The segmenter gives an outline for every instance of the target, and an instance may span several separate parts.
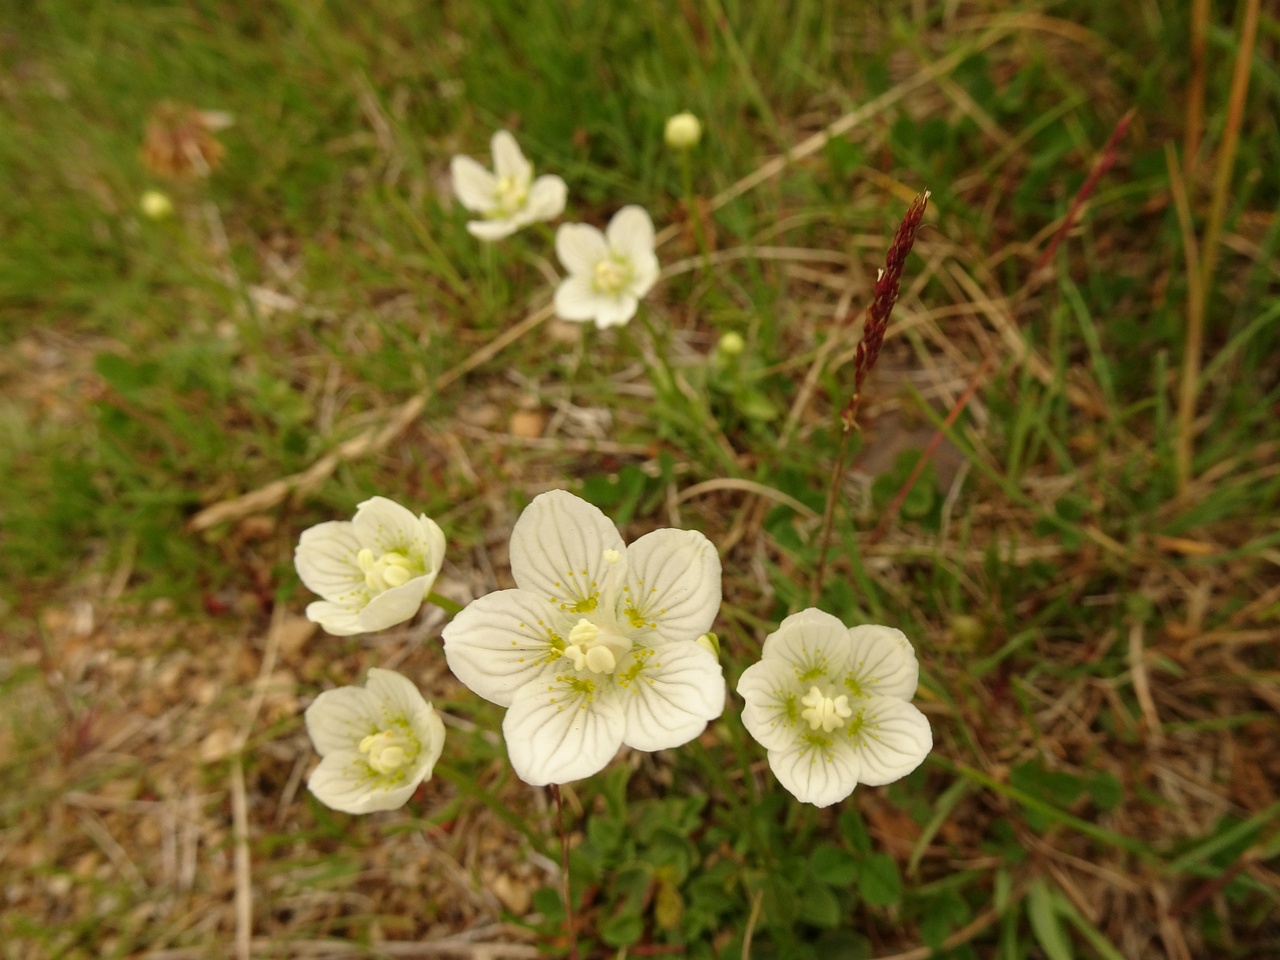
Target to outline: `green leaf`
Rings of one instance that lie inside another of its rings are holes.
[[[859,812],[854,808],[850,807],[841,812],[839,816],[839,825],[844,836],[856,851],[864,853],[871,852],[871,842]]]
[[[900,901],[902,893],[902,883],[896,862],[889,855],[881,853],[872,853],[865,858],[859,878],[859,892],[861,897],[867,904],[875,906],[889,906]]]
[[[604,816],[591,817],[587,824],[587,835],[590,840],[606,858],[617,850],[626,835],[626,825],[610,817]]]
[[[810,883],[802,894],[800,906],[800,919],[817,926],[830,929],[838,926],[841,918],[841,909],[839,901],[833,891],[826,884]]]
[[[1123,799],[1123,787],[1118,778],[1110,773],[1102,772],[1087,783],[1087,789],[1095,804],[1103,811],[1110,811],[1119,806]]]
[[[1038,942],[1050,960],[1074,960],[1074,952],[1069,938],[1059,920],[1052,892],[1042,879],[1037,879],[1028,890],[1028,914],[1031,926]]]
[[[642,937],[644,925],[641,917],[635,913],[619,913],[601,925],[600,934],[605,943],[614,947],[623,947],[636,943]]]
[[[810,868],[814,877],[823,882],[837,888],[848,888],[856,882],[859,872],[859,865],[857,859],[846,851],[830,843],[822,843],[815,849],[811,859]]]
[[[531,899],[533,909],[544,916],[547,922],[560,922],[565,915],[561,894],[558,890],[552,887],[543,887],[534,892]]]

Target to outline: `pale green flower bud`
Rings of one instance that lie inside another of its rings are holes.
[[[718,343],[717,349],[719,353],[726,357],[732,358],[741,355],[745,348],[745,341],[741,334],[733,331],[723,334]]]
[[[717,635],[712,631],[697,638],[695,642],[699,645],[708,650],[718,661],[720,657],[720,644]]]
[[[665,124],[664,138],[667,145],[674,149],[683,150],[691,148],[699,142],[702,132],[702,125],[698,118],[692,113],[685,111],[669,118]]]
[[[140,208],[143,214],[149,218],[155,220],[164,219],[173,213],[174,207],[170,198],[165,194],[157,190],[147,190],[140,198]]]

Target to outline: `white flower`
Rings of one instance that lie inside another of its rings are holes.
[[[556,234],[556,253],[570,275],[558,287],[554,300],[556,312],[563,319],[577,321],[594,320],[598,328],[624,324],[635,315],[639,299],[647,293],[659,277],[659,264],[655,252],[655,236],[652,221],[644,208],[632,205],[623,208],[614,216],[603,234],[594,226],[583,224],[562,224]]]
[[[859,782],[879,787],[901,778],[919,766],[933,746],[928,719],[909,702],[918,684],[918,664],[910,643],[898,629],[870,624],[847,628],[833,615],[811,608],[788,617],[765,642],[761,661],[745,670],[736,688],[746,702],[742,718],[749,732],[767,749],[768,761],[778,779],[797,799],[823,808],[848,797]]]
[[[491,140],[494,169],[493,173],[468,156],[455,156],[450,163],[454,191],[463,206],[482,215],[484,219],[467,222],[468,232],[483,240],[490,241],[501,239],[534,222],[554,219],[564,211],[567,193],[565,182],[559,176],[545,175],[534,180],[532,167],[509,132],[500,129]]]
[[[686,111],[670,117],[666,122],[664,132],[664,138],[667,145],[674,149],[688,149],[695,145],[699,142],[702,132],[702,125],[698,118],[690,112]]]
[[[328,633],[343,636],[381,630],[414,617],[438,575],[445,548],[445,537],[436,523],[425,516],[418,516],[387,498],[375,497],[360,504],[352,522],[326,522],[304,531],[295,552],[295,567],[305,586],[325,599],[307,605],[307,618],[320,624]]]
[[[509,709],[502,728],[516,773],[529,784],[564,783],[590,776],[605,767],[622,744],[644,752],[676,747],[699,735],[724,710],[725,684],[716,657],[696,641],[710,628],[721,602],[720,563],[713,545],[700,533],[670,529],[655,530],[626,547],[613,523],[595,507],[559,489],[537,497],[517,520],[510,542],[511,569],[519,589],[498,591],[471,603],[442,633],[447,663],[460,680],[479,695]]]
[[[430,774],[441,753],[445,736],[443,723],[413,683],[394,670],[370,669],[365,688],[350,686],[322,692],[305,711],[307,730],[322,761],[309,777],[308,787],[325,806],[348,813],[357,814],[400,808]]]

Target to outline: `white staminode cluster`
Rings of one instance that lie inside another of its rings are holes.
[[[370,669],[365,688],[350,686],[322,692],[304,713],[307,729],[322,761],[310,776],[308,787],[323,804],[343,812],[359,814],[396,809],[405,803],[424,779],[429,779],[442,750],[445,734],[443,723],[415,686],[406,678],[392,670]]]
[[[387,498],[375,497],[360,504],[353,520],[324,522],[303,532],[295,552],[295,567],[305,586],[325,599],[307,606],[306,617],[320,624],[328,633],[343,636],[381,630],[414,617],[433,585],[443,558],[446,539],[437,524],[424,515],[418,516]]]
[[[518,589],[498,591],[476,600],[447,625],[443,633],[447,661],[454,674],[475,693],[509,709],[502,726],[511,761],[520,778],[534,785],[575,781],[600,771],[623,744],[650,752],[679,746],[698,736],[724,708],[725,684],[716,656],[698,641],[709,629],[721,605],[720,562],[714,547],[700,532],[657,529],[628,546],[601,510],[559,489],[538,496],[517,520],[510,542],[511,567]]]
[[[910,643],[898,629],[869,624],[848,628],[832,615],[811,608],[787,618],[765,641],[761,660],[744,671],[736,689],[746,702],[742,718],[749,732],[766,748],[770,765],[780,782],[799,800],[824,807],[848,797],[859,782],[876,786],[896,781],[918,767],[933,746],[928,719],[910,703],[918,683],[918,665]]]
[[[455,156],[451,162],[451,174],[455,193],[464,207],[481,215],[484,219],[467,222],[468,231],[482,240],[491,241],[501,239],[534,222],[552,220],[564,211],[568,190],[563,179],[554,175],[543,175],[534,180],[532,166],[524,156],[513,136],[504,129],[493,134],[491,145],[494,167],[492,173],[469,156]]]

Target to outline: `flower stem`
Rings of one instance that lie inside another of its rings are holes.
[[[443,609],[451,618],[455,616],[463,610],[463,606],[433,591],[428,594],[427,601]]]
[[[683,193],[686,213],[691,224],[698,249],[701,256],[704,270],[710,270],[709,252],[699,207],[693,184],[692,161],[692,148],[680,150]]]
[[[570,878],[568,833],[563,816],[563,799],[559,784],[550,784],[550,791],[556,805],[557,819],[561,841],[561,860],[564,889],[564,899],[566,915],[565,922],[569,945],[570,960],[579,960],[579,956]]]
[[[819,559],[811,591],[811,605],[816,605],[825,573],[835,507],[847,458],[851,433],[857,428],[859,406],[862,388],[878,357],[897,296],[906,260],[923,219],[930,193],[926,189],[913,200],[896,232],[887,252],[885,268],[880,273],[874,286],[872,302],[868,308],[861,338],[857,345],[854,360],[854,384],[852,394],[839,415],[842,433],[839,451],[832,473],[819,541]]]

